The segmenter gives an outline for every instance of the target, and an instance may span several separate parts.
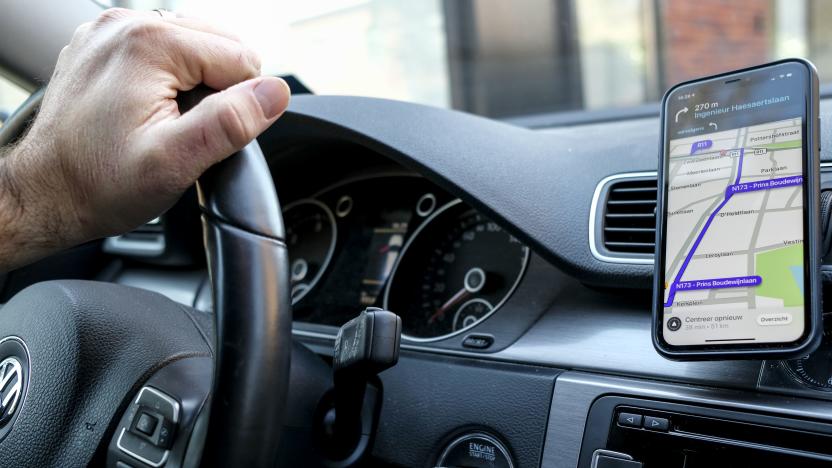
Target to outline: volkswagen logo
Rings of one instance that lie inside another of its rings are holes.
[[[10,433],[25,404],[26,396],[30,379],[30,361],[28,349],[23,340],[16,336],[8,336],[0,340],[0,380],[0,442]]]
[[[22,364],[18,358],[11,356],[0,362],[0,427],[5,426],[13,417],[19,405],[22,396],[24,379],[23,368]]]

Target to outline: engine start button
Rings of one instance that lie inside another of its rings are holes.
[[[505,446],[493,436],[483,433],[470,433],[456,439],[447,446],[439,458],[436,466],[446,468],[462,467],[471,468],[514,468],[511,458]]]

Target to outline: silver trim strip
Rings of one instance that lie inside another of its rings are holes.
[[[589,245],[591,253],[596,259],[606,262],[628,264],[636,264],[653,265],[655,261],[651,258],[636,258],[605,255],[599,252],[596,244],[597,240],[595,234],[596,220],[598,205],[601,193],[604,188],[612,182],[621,179],[626,179],[648,177],[657,177],[657,171],[651,171],[649,172],[640,172],[615,174],[602,179],[597,185],[594,192],[590,208],[589,219]]]

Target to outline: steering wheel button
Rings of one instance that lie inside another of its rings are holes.
[[[150,414],[146,412],[141,412],[139,416],[135,425],[135,429],[139,432],[148,436],[152,436],[156,429],[158,423],[158,419]]]
[[[170,420],[165,419],[162,422],[156,441],[156,446],[167,449],[172,445],[173,438],[175,426],[173,424]]]
[[[169,454],[167,450],[157,447],[150,442],[127,431],[123,428],[117,441],[117,447],[124,453],[144,463],[153,467],[160,467],[166,462]]]
[[[462,343],[462,347],[477,349],[485,349],[491,346],[494,341],[494,337],[490,335],[478,334],[472,334],[465,337]]]
[[[140,391],[138,396],[135,401],[136,404],[152,409],[159,413],[165,419],[170,419],[173,423],[177,423],[179,419],[179,411],[180,405],[175,399],[157,389],[149,386],[145,386]]]

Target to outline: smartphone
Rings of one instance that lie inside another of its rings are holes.
[[[814,66],[806,60],[790,59],[679,84],[665,94],[662,104],[661,160],[659,166],[653,314],[653,343],[659,354],[677,360],[797,357],[812,351],[819,343],[822,329],[820,307],[819,151],[818,78]]]

